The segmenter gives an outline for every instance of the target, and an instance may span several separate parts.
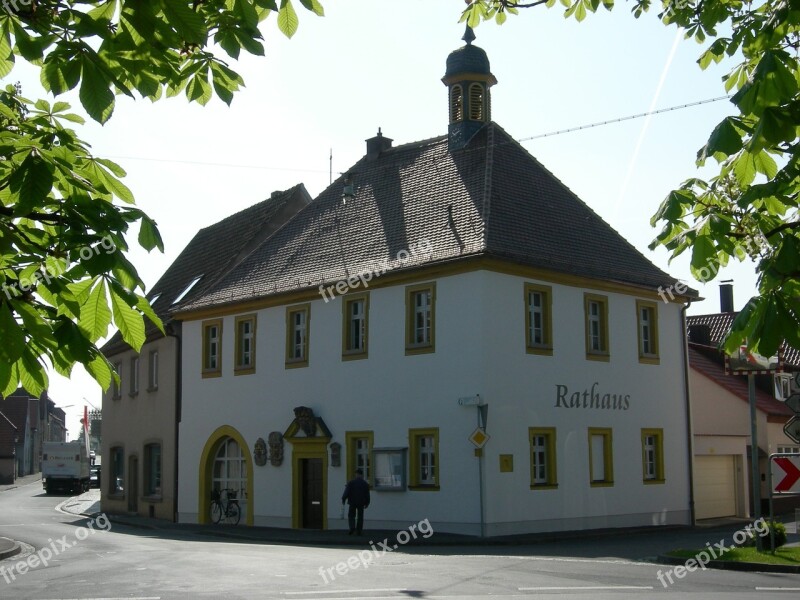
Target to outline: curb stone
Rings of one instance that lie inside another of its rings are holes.
[[[735,561],[728,561],[712,560],[705,564],[706,568],[712,568],[721,570],[744,571],[756,571],[772,573],[800,573],[800,565],[782,565]],[[685,565],[690,558],[684,558],[665,555],[659,555],[657,558],[658,562],[673,565]],[[697,570],[703,570],[698,565]]]
[[[0,538],[0,540],[9,542],[13,545],[9,548],[0,550],[0,560],[1,560],[15,556],[21,552],[22,548],[19,542],[12,540],[8,538]]]

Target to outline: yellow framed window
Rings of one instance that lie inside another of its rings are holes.
[[[589,428],[588,432],[589,450],[589,461],[590,483],[592,487],[613,486],[613,469],[612,430],[609,428]]]
[[[525,307],[525,325],[526,349],[527,353],[552,355],[552,287],[528,283],[524,285]]]
[[[551,427],[529,428],[531,478],[530,489],[553,489],[557,487],[556,448],[556,429]]]
[[[413,354],[434,352],[435,344],[435,282],[420,285],[406,287],[406,354]]]
[[[659,484],[665,482],[663,445],[663,429],[659,428],[641,429],[643,477],[644,484]]]
[[[236,349],[236,359],[234,371],[236,375],[255,373],[256,347],[256,315],[239,316],[235,320],[235,325],[236,337],[235,341]]]
[[[609,360],[608,299],[606,296],[585,293],[584,297],[586,358],[593,360]]]
[[[440,483],[439,438],[439,428],[428,428],[424,429],[409,429],[410,469],[410,488],[421,490],[438,490]]]
[[[203,352],[202,357],[202,373],[204,377],[210,377],[219,376],[221,372],[221,365],[222,321],[218,319],[203,322],[202,327],[203,340],[202,343]]]
[[[373,484],[372,452],[374,444],[374,433],[371,431],[349,431],[345,433],[346,446],[347,476],[348,481],[354,478],[356,469],[361,469],[364,474],[364,479],[372,485]]]
[[[368,325],[369,297],[368,293],[364,293],[345,297],[342,304],[343,308],[343,344],[342,355],[344,360],[366,358],[368,350]]]
[[[286,367],[288,368],[308,366],[310,322],[310,305],[306,304],[287,308],[286,317]]]
[[[638,349],[639,361],[644,363],[657,364],[659,361],[658,330],[658,303],[640,300],[636,300],[636,307],[637,315]]]

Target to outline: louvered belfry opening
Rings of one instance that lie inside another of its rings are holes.
[[[470,120],[484,122],[489,120],[488,115],[484,105],[484,96],[489,94],[484,94],[484,89],[481,83],[471,83],[469,89],[469,102]]]
[[[448,88],[449,128],[449,149],[456,150],[463,148],[476,133],[491,119],[490,106],[490,87],[497,82],[491,72],[488,58],[484,50],[471,44],[475,37],[471,28],[467,27],[464,38],[466,45],[452,52],[447,59],[445,76],[441,79]]]
[[[453,123],[462,121],[464,117],[463,106],[463,89],[461,85],[455,84],[450,89],[450,123]]]

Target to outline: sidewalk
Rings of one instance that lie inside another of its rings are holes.
[[[20,487],[26,485],[31,485],[36,484],[41,485],[41,473],[34,474],[18,478],[13,484],[8,484],[0,485],[0,492],[2,492]],[[0,560],[14,556],[21,551],[20,545],[15,541],[8,538],[0,537]]]
[[[490,551],[505,551],[511,547],[537,546],[536,554],[561,554],[583,556],[605,553],[634,560],[656,560],[661,545],[665,551],[682,547],[702,547],[707,542],[713,542],[731,534],[750,522],[745,519],[720,519],[705,522],[695,527],[679,526],[524,534],[486,538],[433,531],[427,539],[422,536],[426,529],[414,531],[416,538],[410,535],[408,541],[400,540],[398,530],[365,530],[363,536],[350,536],[345,529],[311,530],[258,527],[176,523],[134,515],[108,514],[111,523],[166,533],[175,532],[256,543],[320,546],[350,546],[367,547],[372,543],[400,541],[403,546],[432,548],[461,546]],[[100,514],[100,490],[95,489],[69,499],[60,506],[63,511],[90,517]],[[787,522],[790,543],[796,539],[796,523]]]
[[[6,491],[12,489],[14,489],[26,485],[37,483],[41,486],[41,473],[33,473],[35,474],[20,477],[12,484],[8,484],[0,485],[0,492]]]

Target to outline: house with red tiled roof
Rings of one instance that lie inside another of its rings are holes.
[[[695,512],[698,519],[731,516],[747,517],[752,514],[752,471],[751,424],[747,376],[726,374],[725,355],[718,348],[738,313],[733,310],[732,286],[724,283],[721,287],[721,313],[687,316],[689,355],[689,377],[692,412]],[[800,452],[800,445],[783,432],[784,425],[795,415],[784,403],[780,385],[776,385],[776,374],[761,374],[756,376],[757,452],[761,477],[762,514],[766,514],[768,493],[766,474],[769,467],[768,455],[778,452]],[[790,372],[798,370],[798,350],[783,348],[784,369]],[[778,514],[799,505],[798,497],[776,497],[775,509]],[[777,374],[778,382],[784,376]]]
[[[346,528],[349,523],[338,516],[343,486],[360,468],[372,489],[367,528],[401,529],[427,518],[435,530],[487,536],[527,532],[691,523],[689,416],[683,312],[694,291],[662,301],[658,292],[676,287],[676,280],[656,267],[491,119],[490,87],[496,83],[486,54],[467,31],[466,44],[448,56],[445,75],[448,134],[398,146],[381,132],[367,140],[364,157],[212,285],[180,304],[172,315],[182,326],[178,520],[205,523],[221,518],[210,499],[223,490],[236,495],[242,524],[297,528]]]
[[[170,318],[171,311],[180,303],[193,300],[242,260],[265,238],[272,234],[312,199],[300,183],[288,190],[273,192],[269,198],[199,231],[151,289],[148,298],[156,314],[162,319],[166,335],[148,320],[146,328],[146,341],[138,353],[132,350],[117,332],[101,349],[120,377],[119,385],[114,384],[102,396],[102,420],[101,453],[102,468],[101,507],[105,512],[122,512],[172,520],[176,512],[177,446],[178,423],[181,413],[180,367],[182,346],[180,323]]]

